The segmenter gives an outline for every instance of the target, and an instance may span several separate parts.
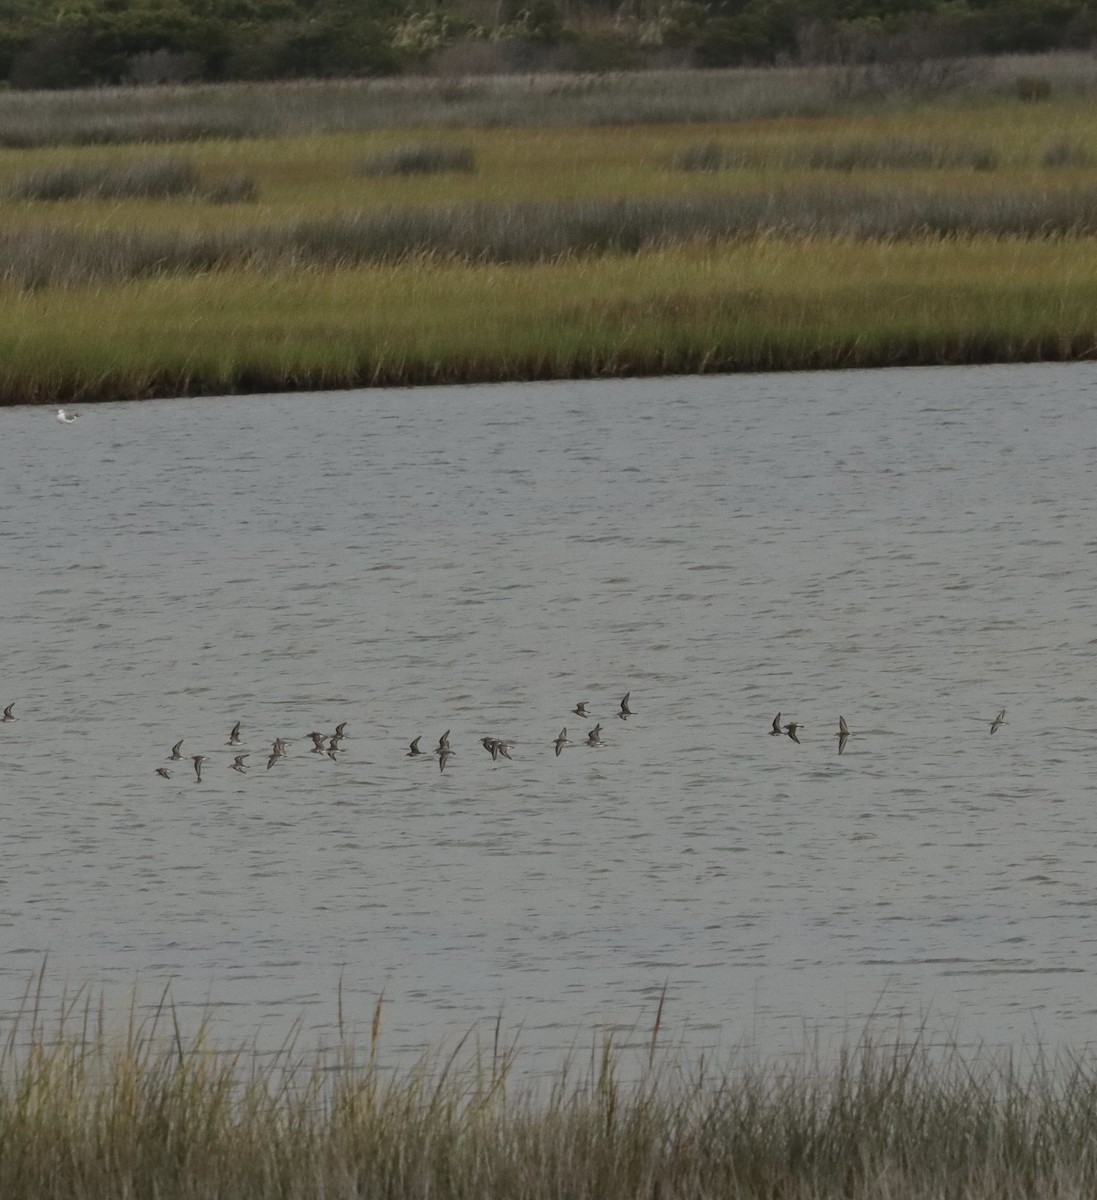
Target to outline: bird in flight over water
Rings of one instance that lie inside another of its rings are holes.
[[[1005,723],[1005,714],[1006,710],[1004,708],[997,713],[997,715],[991,724],[990,729],[991,734],[995,733],[998,728]]]
[[[839,715],[839,729],[837,734],[838,740],[838,751],[839,755],[843,753],[846,744],[850,735],[847,723],[844,716]]]
[[[783,731],[781,725],[781,712],[778,712],[773,720],[770,735],[773,736],[780,736]]]

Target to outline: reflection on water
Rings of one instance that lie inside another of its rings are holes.
[[[299,1014],[309,1034],[332,1033],[340,988],[347,1021],[367,1025],[377,993],[386,994],[384,1041],[394,1051],[437,1043],[501,1012],[527,1046],[570,1048],[601,1023],[647,1023],[666,984],[666,1025],[686,1046],[783,1048],[810,1028],[854,1030],[871,1014],[941,1017],[966,1041],[1088,1040],[1097,934],[1093,557],[1097,543],[1092,367],[1014,367],[411,390],[105,405],[64,426],[50,409],[1,409],[2,705],[15,700],[17,721],[1,723],[0,1000],[9,1009],[46,953],[52,982],[156,993],[167,982],[183,1014],[212,1002],[221,1033],[278,1037]],[[336,759],[312,753],[309,735],[344,721],[349,735]],[[441,773],[435,756],[406,757],[412,737],[432,749],[447,727],[455,754]],[[562,726],[578,744],[601,721],[605,746],[552,746]],[[512,762],[484,752],[482,736],[512,740]],[[767,736],[778,709],[801,741]],[[274,737],[288,739],[288,756],[266,769]],[[853,734],[837,757],[839,712]],[[198,785],[188,755],[208,755]],[[635,716],[615,717],[626,691]],[[180,737],[185,761],[165,762]],[[228,770],[247,751],[249,773]]]

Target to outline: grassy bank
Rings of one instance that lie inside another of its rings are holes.
[[[490,109],[463,108],[463,120],[406,129],[395,114],[438,94],[439,82],[158,91],[150,108],[250,98],[240,111],[298,113],[264,136],[208,137],[156,146],[81,144],[72,121],[147,114],[149,93],[103,94],[82,108],[73,97],[0,97],[0,131],[14,112],[54,123],[33,148],[0,150],[0,404],[242,391],[679,372],[1031,360],[1092,356],[1095,347],[1097,234],[1097,65],[1075,56],[1038,103],[1001,86],[839,105],[769,117],[719,107],[754,90],[820,86],[818,73],[737,73],[579,82],[481,81],[469,85]],[[633,117],[685,91],[709,105],[704,123],[671,123],[669,109],[622,134],[599,96],[631,97]],[[531,129],[521,104],[555,116]],[[331,115],[357,104],[358,124]],[[365,121],[361,104],[391,104]],[[583,126],[554,119],[582,113]]]
[[[521,266],[470,265],[421,261],[386,267],[279,272],[224,271],[186,278],[157,278],[97,289],[0,290],[0,399],[8,403],[84,400],[283,389],[688,372],[1068,359],[1097,353],[1097,240],[970,239],[867,243],[850,240],[754,240],[732,245],[690,245],[644,254]]]
[[[521,1054],[511,1045],[463,1046],[395,1073],[384,1067],[377,1011],[369,1044],[328,1053],[215,1053],[202,1034],[185,1038],[165,1009],[144,1024],[132,1017],[116,1032],[103,1012],[85,1007],[50,1027],[36,1018],[8,1029],[0,1076],[0,1193],[10,1200],[116,1200],[121,1196],[157,1196],[159,1200],[368,1197],[557,1200],[561,1197],[638,1200],[715,1196],[775,1200],[1000,1200],[1097,1195],[1097,1066],[1089,1059],[1016,1063],[994,1056],[967,1058],[957,1050],[864,1041],[842,1053],[776,1062],[695,1063],[658,1047],[658,1019],[646,1047],[622,1051],[606,1040],[585,1060],[563,1065],[534,1091],[520,1082]]]

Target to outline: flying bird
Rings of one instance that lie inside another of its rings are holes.
[[[783,732],[781,724],[781,714],[779,711],[773,720],[770,735],[773,736],[780,736]]]
[[[3,714],[2,721],[13,721],[19,719],[14,716],[13,710],[16,702],[13,702],[3,709]]]
[[[419,744],[422,735],[419,735],[411,742],[407,757],[413,757],[422,755],[424,752],[419,749]]]
[[[847,723],[844,716],[839,715],[839,729],[837,734],[838,742],[838,755],[842,754],[850,735]]]
[[[237,721],[230,732],[229,739],[226,744],[234,746],[240,744],[241,722]]]
[[[202,782],[202,766],[208,757],[197,753],[196,755],[191,756],[196,775],[197,782]]]
[[[620,710],[617,716],[623,720],[634,714],[629,707],[629,701],[631,693],[629,692],[624,696],[620,702]]]
[[[792,740],[798,744],[800,744],[799,738],[795,735],[800,725],[794,722],[788,724],[784,727],[785,731]]]
[[[156,768],[155,773],[165,779],[171,779],[171,771],[163,767]]]
[[[235,757],[230,767],[233,770],[239,773],[246,773],[247,769],[248,769],[244,761],[250,754],[243,754]]]
[[[998,728],[1005,723],[1005,714],[1006,710],[1004,708],[998,712],[998,713],[994,720],[991,724],[990,729],[991,734],[995,733]]]
[[[570,744],[567,735],[567,730],[565,726],[554,741],[555,753],[557,757],[561,754],[562,750],[565,746]]]
[[[572,711],[576,714],[584,718],[590,715],[587,709],[588,702],[579,702]]]
[[[180,739],[177,743],[172,746],[169,761],[174,760],[180,760],[184,757],[181,753],[181,749],[184,739]]]

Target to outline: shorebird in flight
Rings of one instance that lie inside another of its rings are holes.
[[[410,747],[406,757],[413,757],[422,755],[424,752],[419,749],[419,744],[422,735],[419,735],[410,743]]]
[[[634,714],[629,707],[629,701],[631,692],[625,694],[620,703],[620,710],[617,716],[623,720]]]
[[[339,739],[342,739],[346,737],[345,730],[348,721],[344,721],[337,725],[334,732],[334,736]]]
[[[603,744],[600,736],[602,727],[599,722],[595,727],[588,732],[586,744],[589,746],[599,746]]]
[[[16,702],[13,702],[3,709],[3,714],[2,721],[13,721],[19,719],[14,716],[13,710]]]
[[[991,734],[995,733],[998,728],[1005,723],[1005,714],[1006,710],[1004,708],[1000,710],[990,726],[990,732]]]
[[[448,729],[440,736],[437,751],[440,755],[445,750],[450,750],[449,736],[450,730]]]
[[[169,761],[174,760],[180,760],[184,757],[181,753],[181,749],[184,739],[180,739],[177,743],[172,746]]]
[[[229,741],[225,744],[233,746],[240,744],[241,722],[237,721],[230,732]]]
[[[243,754],[235,757],[230,767],[233,770],[239,773],[246,773],[247,769],[248,769],[244,761],[250,754]]]
[[[799,739],[796,735],[797,730],[801,726],[797,723],[793,722],[785,725],[784,730],[792,740],[798,744],[800,744]]]
[[[588,702],[579,702],[572,711],[576,714],[584,718],[590,715],[587,709]]]
[[[325,752],[325,748],[326,735],[317,731],[313,731],[308,736],[313,740],[313,747],[311,753],[321,754]]]
[[[195,770],[197,782],[202,782],[202,765],[207,760],[207,756],[196,754],[191,757]]]
[[[781,724],[781,712],[778,712],[773,720],[770,735],[773,736],[780,736],[783,732]]]
[[[171,779],[171,772],[167,768],[161,767],[160,768],[156,768],[155,773],[165,779]]]
[[[56,416],[56,420],[61,423],[74,423],[80,414],[77,413],[68,414],[63,408],[58,408]]]
[[[567,730],[565,726],[556,738],[553,743],[555,747],[555,754],[558,758],[564,747],[570,744],[567,735]]]
[[[510,760],[509,750],[511,743],[504,740],[485,736],[481,740],[482,745],[491,755],[494,761],[501,755]]]
[[[456,753],[447,745],[439,750],[438,755],[440,772],[444,771],[449,758]]]
[[[847,723],[844,716],[839,715],[839,729],[837,734],[838,742],[838,755],[842,754],[850,734]]]

